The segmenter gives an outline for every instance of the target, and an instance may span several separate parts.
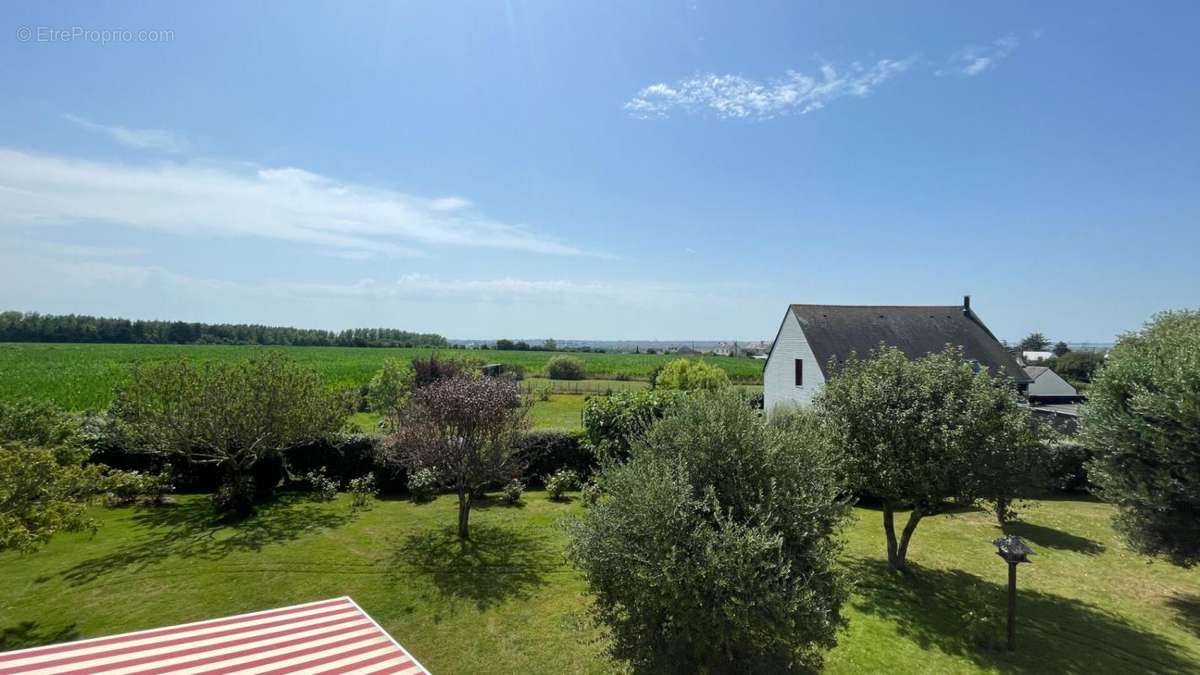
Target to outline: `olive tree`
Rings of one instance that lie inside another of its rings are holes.
[[[850,358],[841,367],[831,364],[834,373],[814,401],[816,409],[829,426],[844,457],[854,488],[881,500],[889,566],[897,570],[906,570],[908,546],[921,518],[934,512],[944,500],[955,499],[961,503],[984,499],[1000,504],[1002,513],[1019,493],[1020,478],[1010,472],[1024,470],[1025,463],[1040,442],[1039,433],[1009,380],[994,377],[964,361],[960,350],[949,346],[943,351],[912,361],[896,348],[882,347],[868,359]],[[898,538],[895,526],[895,511],[912,508]]]
[[[1089,399],[1082,416],[1082,438],[1095,454],[1088,468],[1088,478],[1098,489],[1101,496],[1119,507],[1116,526],[1135,550],[1147,554],[1162,554],[1177,563],[1190,566],[1200,561],[1200,311],[1182,311],[1159,314],[1140,331],[1122,336],[1088,391]]]
[[[328,389],[313,371],[301,367],[275,351],[257,358],[238,362],[194,362],[184,359],[134,367],[127,382],[119,390],[111,411],[118,435],[129,450],[178,457],[192,464],[215,465],[223,473],[223,483],[215,501],[219,508],[243,515],[252,510],[254,488],[251,471],[263,458],[277,458],[284,462],[287,449],[318,440],[340,429],[349,413],[348,401]]]
[[[429,469],[454,490],[458,498],[458,536],[464,539],[469,538],[469,514],[475,496],[493,482],[510,479],[520,470],[519,459],[512,446],[516,433],[524,428],[528,406],[522,400],[514,382],[496,378],[476,378],[458,376],[436,381],[414,391],[396,432],[386,442],[386,458],[413,471]]]
[[[633,441],[627,462],[607,461],[597,479],[603,496],[570,525],[569,555],[579,566],[594,596],[596,617],[611,630],[613,654],[640,671],[658,673],[788,672],[817,665],[822,650],[834,644],[847,591],[834,565],[839,546],[835,534],[847,513],[834,454],[818,433],[806,433],[793,424],[769,424],[738,392],[727,390],[681,397],[669,406],[664,417]]]

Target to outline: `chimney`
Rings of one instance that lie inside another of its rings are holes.
[[[971,297],[969,294],[963,296],[963,309],[964,313],[970,312],[970,301]]]

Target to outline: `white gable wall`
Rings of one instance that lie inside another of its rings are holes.
[[[769,413],[781,405],[801,405],[809,403],[816,392],[825,381],[822,371],[797,319],[789,307],[764,370],[764,409]],[[803,359],[803,386],[797,387],[794,380],[794,359]]]

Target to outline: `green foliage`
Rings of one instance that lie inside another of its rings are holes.
[[[109,506],[123,506],[140,502],[161,506],[174,488],[170,466],[157,473],[133,471],[112,471],[105,475],[101,484],[106,494],[106,501]]]
[[[525,475],[535,480],[539,477],[552,474],[559,469],[566,468],[581,476],[590,476],[596,458],[589,445],[583,443],[579,432],[541,429],[524,431],[513,439],[514,449],[525,465]]]
[[[1089,467],[1089,477],[1102,496],[1120,507],[1116,525],[1134,549],[1146,554],[1162,554],[1182,566],[1200,563],[1200,311],[1182,311],[1157,314],[1141,331],[1122,336],[1089,391],[1089,402],[1083,411],[1082,438],[1096,455]]]
[[[79,421],[51,402],[43,400],[23,399],[10,403],[0,402],[0,442],[18,443],[33,447],[50,448],[78,448],[81,444]]]
[[[552,474],[544,477],[543,481],[548,497],[554,500],[559,500],[563,498],[566,492],[578,488],[580,483],[579,475],[575,471],[568,469],[559,469]]]
[[[584,483],[581,489],[581,497],[585,507],[591,507],[595,505],[603,494],[603,490],[597,482],[593,480]]]
[[[586,378],[586,365],[580,358],[572,356],[560,355],[550,358],[547,362],[545,368],[548,377],[552,379],[567,380],[581,380]]]
[[[832,449],[814,444],[786,427],[767,424],[736,391],[727,390],[684,398],[633,445],[628,462],[607,464],[599,479],[606,495],[570,525],[569,556],[579,565],[595,597],[595,614],[610,630],[613,654],[641,672],[666,673],[789,672],[819,665],[822,650],[834,644],[847,591],[833,564],[840,546],[834,536],[847,514]]]
[[[680,392],[668,390],[621,391],[607,396],[589,398],[584,406],[583,421],[585,438],[596,457],[623,458],[628,455],[631,440],[641,434],[675,402],[684,396]]]
[[[385,420],[395,420],[406,402],[414,381],[414,372],[412,367],[401,359],[384,359],[380,369],[372,378],[368,386],[367,399],[370,410],[384,416]]]
[[[975,370],[963,360],[961,350],[953,348],[912,361],[896,348],[882,347],[867,360],[850,358],[816,395],[815,406],[845,457],[853,487],[882,500],[889,565],[905,570],[908,544],[921,518],[935,511],[945,499],[967,504],[981,498],[992,503],[1003,521],[1013,500],[1027,487],[1040,487],[1035,456],[1041,445],[1040,428],[1036,426],[1009,381]],[[914,506],[898,542],[893,522],[894,511],[906,505]]]
[[[1021,340],[1019,347],[1021,351],[1044,351],[1050,346],[1050,342],[1041,332],[1033,332]]]
[[[1092,382],[1097,372],[1106,362],[1105,355],[1097,352],[1087,351],[1071,351],[1069,352],[1043,361],[1041,365],[1048,367],[1066,380],[1073,382],[1088,383]]]
[[[432,500],[436,493],[440,481],[437,472],[430,468],[421,468],[410,473],[407,483],[407,487],[412,501],[420,503]]]
[[[1060,357],[1072,351],[1064,341],[1060,341],[1056,342],[1052,350],[1053,353],[1056,357]]]
[[[525,486],[519,479],[514,478],[507,483],[503,488],[501,498],[503,502],[510,505],[514,505],[520,502]]]
[[[729,376],[719,367],[701,360],[691,361],[685,358],[680,358],[667,363],[657,375],[654,382],[655,389],[674,390],[711,390],[726,387],[730,384]]]
[[[307,473],[303,478],[304,482],[308,484],[310,492],[310,497],[315,501],[331,501],[336,498],[338,490],[338,482],[326,475],[326,468],[323,466],[318,469]]]
[[[27,447],[21,444],[5,442],[0,444],[0,551],[11,549],[28,552],[35,550],[48,541],[56,532],[95,529],[94,521],[87,516],[87,505],[92,498],[103,492],[105,485],[104,468],[96,465],[82,466],[76,463],[61,463],[55,453],[48,449]]]
[[[352,329],[335,332],[322,330],[239,324],[213,324],[119,319],[77,315],[48,315],[8,311],[0,313],[0,341],[23,342],[91,342],[116,343],[205,343],[263,345],[307,345],[359,347],[382,347],[447,346],[447,341],[443,336],[383,328]]]
[[[369,505],[372,498],[378,494],[374,473],[368,473],[364,475],[347,481],[347,488],[351,495],[351,503],[353,508],[363,508]]]
[[[279,353],[269,352],[256,359],[237,363],[195,363],[183,360],[137,366],[110,409],[119,441],[129,450],[180,458],[190,464],[208,464],[217,467],[226,477],[218,502],[226,509],[243,514],[251,511],[255,484],[248,478],[258,462],[266,457],[285,462],[288,449],[329,436],[342,427],[349,411],[343,400],[323,386],[316,374],[295,364]]]

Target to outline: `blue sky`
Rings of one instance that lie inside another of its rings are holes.
[[[996,334],[1012,339],[1038,329],[1057,339],[1105,342],[1163,309],[1196,306],[1200,291],[1200,98],[1196,3],[714,3],[688,2],[304,3],[6,3],[0,10],[0,97],[0,307],[22,310],[326,327],[383,325],[465,337],[711,339],[772,337],[787,303],[956,304],[965,292]]]

